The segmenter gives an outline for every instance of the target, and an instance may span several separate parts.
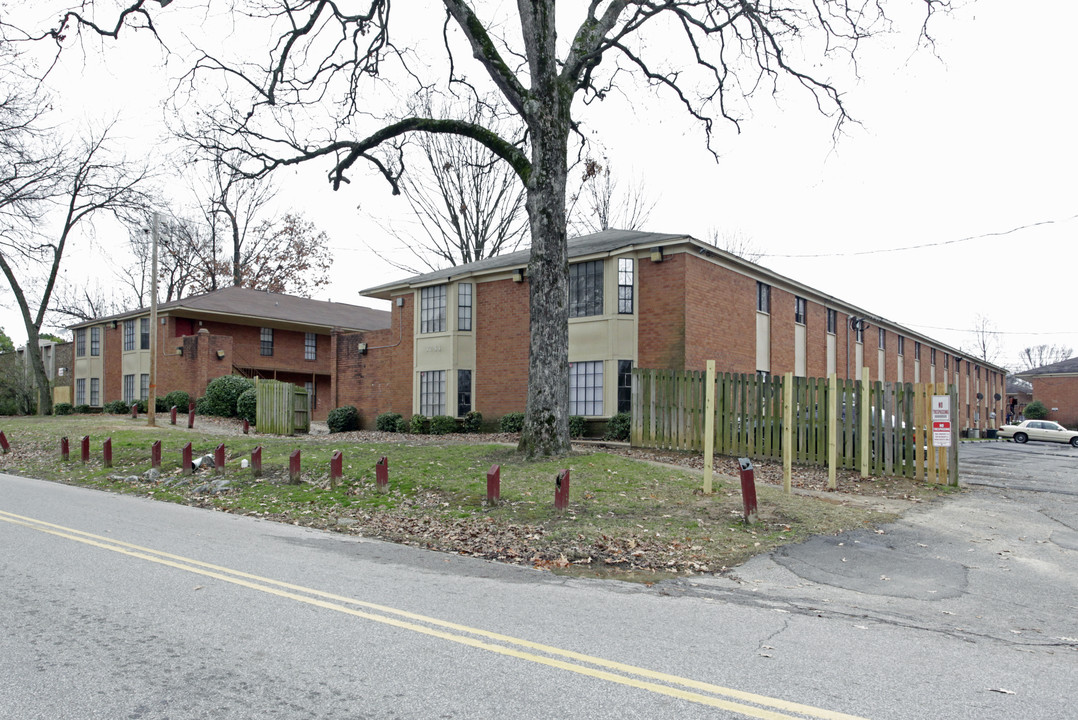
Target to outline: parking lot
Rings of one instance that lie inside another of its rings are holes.
[[[959,447],[960,482],[970,485],[1078,496],[1078,449],[1063,443],[1030,442],[1025,444],[1019,444],[1012,441],[963,442]]]

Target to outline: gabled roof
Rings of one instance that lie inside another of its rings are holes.
[[[1008,375],[1006,378],[1006,393],[1010,395],[1028,394],[1032,394],[1032,384],[1016,375]]]
[[[1063,375],[1078,374],[1078,356],[1065,360],[1025,371],[1016,374],[1017,376],[1025,378],[1025,377],[1055,375]]]
[[[229,287],[220,290],[159,304],[158,313],[162,315],[177,315],[249,324],[258,322],[307,327],[328,331],[333,328],[357,331],[390,328],[391,312],[355,305],[318,300],[242,287]],[[73,329],[99,324],[104,321],[117,320],[146,315],[150,308],[140,308],[111,316],[82,322],[69,326]]]

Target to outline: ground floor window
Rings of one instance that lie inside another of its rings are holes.
[[[460,418],[472,410],[472,370],[458,370],[457,389],[457,414]]]
[[[420,414],[429,417],[445,414],[446,378],[446,371],[441,370],[437,371],[425,371],[420,373]]]
[[[631,411],[631,381],[632,361],[628,360],[618,360],[618,367],[617,406],[617,413],[627,413]]]
[[[149,374],[140,374],[140,394],[139,396],[141,400],[149,400]]]
[[[80,378],[75,380],[75,404],[78,405],[86,404],[86,378]]]
[[[128,404],[130,404],[134,401],[135,383],[135,375],[133,374],[123,375],[123,401]]]
[[[100,378],[90,378],[90,400],[89,404],[96,407],[101,405],[100,396]]]
[[[603,416],[603,363],[599,361],[570,363],[569,391],[570,415],[589,416]]]

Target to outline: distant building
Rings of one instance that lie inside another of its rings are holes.
[[[1072,428],[1078,427],[1078,356],[1069,359],[1018,373],[1016,376],[1032,384],[1032,399],[1042,402],[1049,411],[1048,418]]]

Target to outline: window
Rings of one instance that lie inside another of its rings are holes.
[[[128,404],[130,404],[134,401],[135,383],[135,375],[133,374],[123,375],[123,401]]]
[[[803,298],[799,297],[795,297],[795,323],[804,325],[806,323],[807,307],[807,301]]]
[[[304,342],[304,359],[311,361],[316,360],[317,354],[317,337],[316,333],[310,332],[306,332]]]
[[[603,311],[603,261],[590,261],[569,266],[569,317],[579,317],[601,315]]]
[[[603,363],[599,361],[570,363],[569,391],[570,415],[591,416],[598,416],[603,414]]]
[[[140,374],[140,393],[139,398],[142,400],[148,400],[149,396],[149,374]]]
[[[274,351],[274,345],[273,328],[260,328],[260,356],[272,356]]]
[[[89,404],[92,406],[101,406],[100,397],[100,378],[90,378],[90,399]]]
[[[634,279],[634,260],[630,258],[620,258],[618,261],[618,314],[633,314],[634,297],[633,291]]]
[[[921,357],[921,342],[915,342],[914,355],[916,361],[920,361]]]
[[[75,405],[81,405],[86,403],[86,378],[78,378],[75,382]]]
[[[836,311],[832,309],[827,309],[827,333],[831,334],[835,334],[837,330],[837,315]]]
[[[463,416],[470,412],[472,407],[471,370],[466,370],[462,369],[458,370],[457,389],[457,416]]]
[[[472,296],[472,283],[460,283],[458,287],[458,331],[472,331],[472,309],[473,305]]]
[[[897,355],[904,355],[904,337],[900,335],[897,338]]]
[[[626,413],[631,411],[631,381],[632,361],[628,360],[618,360],[617,413]]]
[[[884,328],[878,328],[878,346],[881,350],[886,348],[885,337],[886,339],[886,332]]]
[[[855,331],[855,342],[864,344],[864,335],[865,321],[856,319],[851,321],[853,327]]]
[[[945,353],[944,352],[943,359],[943,366],[945,370],[949,368],[949,356]]]
[[[75,331],[75,352],[77,357],[82,357],[86,355],[86,329],[79,329]]]
[[[147,350],[150,348],[150,318],[140,318],[140,349]]]
[[[421,318],[420,333],[427,333],[446,332],[446,285],[435,286],[422,288],[420,292],[420,312]]]
[[[90,355],[95,357],[100,356],[101,338],[101,327],[94,327],[90,329]]]
[[[129,320],[125,320],[123,324],[123,351],[131,351],[135,350],[135,328],[134,319]]]
[[[930,352],[930,364],[934,366],[936,365],[936,349],[931,347]]]
[[[446,373],[443,369],[439,371],[425,371],[420,373],[420,414],[430,417],[445,414],[445,396],[446,392],[445,381]]]
[[[757,311],[759,312],[770,313],[770,306],[771,286],[764,283],[757,281]]]

